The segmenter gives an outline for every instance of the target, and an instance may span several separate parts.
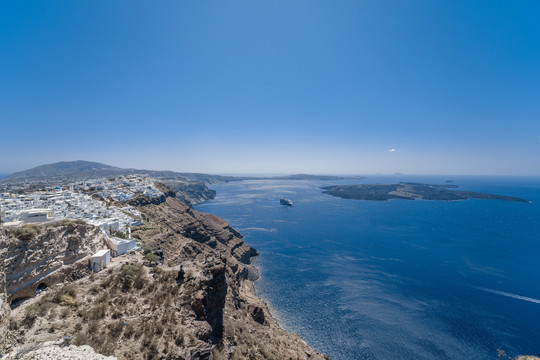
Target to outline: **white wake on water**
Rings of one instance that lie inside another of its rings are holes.
[[[523,296],[516,294],[506,292],[493,289],[485,288],[484,287],[472,286],[474,288],[483,291],[491,293],[508,297],[512,298],[540,304],[540,300],[533,298]]]

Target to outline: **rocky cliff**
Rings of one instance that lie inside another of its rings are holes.
[[[102,232],[99,228],[82,222],[61,222],[56,224],[42,227],[34,225],[28,225],[8,231],[0,229],[0,248],[5,252],[2,273],[5,278],[5,293],[9,301],[13,302],[20,299],[34,296],[38,287],[44,288],[63,281],[67,278],[75,278],[79,272],[81,277],[86,275],[87,261],[81,261],[105,245]]]
[[[253,272],[249,262],[256,252],[242,241],[241,235],[225,221],[215,216],[198,212],[174,197],[168,196],[162,203],[140,202],[138,207],[145,220],[145,225],[133,229],[132,233],[146,248],[163,257],[163,265],[156,265],[154,259],[139,253],[117,257],[104,271],[50,287],[41,295],[24,303],[12,311],[8,340],[4,345],[4,350],[16,345],[20,348],[29,348],[67,335],[75,345],[91,345],[98,353],[124,359],[320,359],[327,358],[311,348],[298,336],[281,329],[264,303],[255,296],[249,278]],[[60,230],[56,235],[65,238]]]
[[[217,193],[213,190],[208,188],[204,183],[195,181],[164,181],[163,183],[173,190],[175,193],[177,198],[185,203],[189,206],[192,206],[198,203],[209,200],[213,199]]]

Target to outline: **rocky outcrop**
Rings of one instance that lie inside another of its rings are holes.
[[[261,324],[264,324],[265,321],[264,312],[262,308],[257,306],[250,305],[248,308],[248,311],[249,313],[255,321]]]
[[[210,269],[212,277],[206,284],[206,296],[204,302],[206,310],[206,318],[212,329],[212,336],[211,340],[215,343],[220,341],[223,335],[223,309],[225,305],[227,290],[226,269],[225,264],[218,263]]]
[[[216,191],[208,188],[204,183],[196,181],[165,181],[164,184],[171,188],[175,193],[177,198],[189,206],[192,206],[198,203],[209,200],[213,199],[216,195]]]
[[[99,228],[82,222],[62,222],[57,224],[40,227],[35,226],[36,232],[32,239],[21,235],[21,229],[15,229],[10,232],[5,230],[0,234],[0,248],[4,249],[8,254],[2,265],[6,280],[5,288],[9,301],[35,296],[37,286],[48,287],[56,283],[63,282],[67,278],[75,281],[78,273],[84,276],[84,269],[88,266],[87,261],[81,261],[105,245],[104,237]]]
[[[191,240],[228,253],[243,263],[249,264],[251,256],[256,256],[257,252],[243,241],[241,235],[224,220],[210,214],[205,214],[194,210],[176,198],[168,197],[164,203],[158,206],[150,204],[138,208],[148,221],[142,226],[133,231],[133,237],[147,241],[154,247],[164,248],[169,257],[169,261],[174,261],[176,257],[180,256],[179,240]],[[182,250],[188,254],[201,251],[189,244]],[[168,226],[163,226],[164,222]]]
[[[205,232],[227,247],[235,258],[244,263],[249,265],[251,257],[258,255],[255,249],[247,245],[242,239],[242,235],[230,226],[228,222],[212,214],[208,214],[192,211],[194,216],[204,228]]]

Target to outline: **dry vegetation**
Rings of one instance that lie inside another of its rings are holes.
[[[178,351],[183,344],[196,344],[199,340],[199,334],[182,331],[180,322],[195,318],[194,314],[190,316],[194,293],[181,288],[175,280],[178,270],[171,269],[165,270],[158,267],[146,268],[136,261],[103,272],[62,287],[52,288],[18,311],[18,316],[13,317],[9,329],[18,331],[19,335],[29,339],[52,340],[64,335],[73,336],[74,345],[90,345],[98,352],[105,355],[115,355],[121,358],[129,359],[146,358],[150,359],[169,358],[181,359],[186,355]]]
[[[37,237],[41,232],[41,228],[38,226],[34,224],[28,224],[30,225],[25,225],[20,227],[14,228],[11,232],[13,236],[22,241],[31,241],[36,239]]]

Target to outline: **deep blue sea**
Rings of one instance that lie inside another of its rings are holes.
[[[529,354],[540,356],[540,178],[498,177],[432,177],[382,176],[356,180],[330,181],[245,181],[213,185],[218,194],[214,200],[197,205],[196,210],[215,214],[225,219],[243,234],[246,242],[261,253],[254,262],[262,275],[255,283],[256,291],[268,304],[273,314],[286,329],[300,334],[309,344],[336,359],[498,359],[497,349],[503,349],[508,355]],[[496,200],[424,201],[391,200],[386,202],[349,200],[322,194],[319,187],[337,184],[415,182],[440,183],[447,179],[454,180],[461,190],[466,190],[521,197],[533,203],[521,203]],[[295,203],[291,208],[278,204],[281,197],[289,198]]]

